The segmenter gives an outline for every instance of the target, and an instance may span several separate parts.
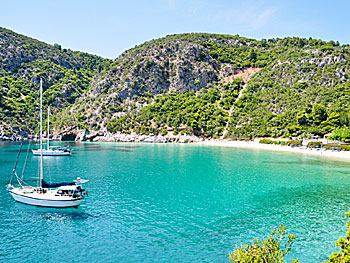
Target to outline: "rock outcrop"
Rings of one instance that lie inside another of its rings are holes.
[[[195,143],[203,141],[204,139],[195,136],[187,135],[149,135],[127,134],[118,133],[118,134],[111,135],[113,134],[107,134],[103,136],[98,136],[94,137],[92,141],[118,142],[134,142],[155,143]]]
[[[77,126],[72,126],[74,127],[69,127],[67,128],[63,131],[58,134],[58,136],[60,136],[62,141],[74,141],[79,133]],[[56,134],[55,136],[57,136]]]
[[[157,143],[195,143],[203,141],[205,139],[192,135],[155,135],[151,134],[149,135],[131,134],[117,133],[113,134],[106,131],[90,131],[80,130],[75,126],[73,126],[60,133],[59,136],[61,136],[63,141],[68,140],[82,141],[95,142],[134,142]],[[58,136],[55,137],[58,138]]]

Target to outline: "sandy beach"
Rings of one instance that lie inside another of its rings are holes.
[[[251,141],[240,141],[218,140],[210,140],[197,143],[199,145],[216,146],[223,147],[244,148],[262,150],[275,151],[284,152],[288,152],[300,154],[311,155],[315,156],[332,158],[341,159],[350,159],[350,151],[336,151],[320,149],[319,150],[315,149],[309,149],[305,147],[297,147],[285,146],[270,144],[263,144],[259,143],[259,140]]]

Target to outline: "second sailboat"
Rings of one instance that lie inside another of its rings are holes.
[[[69,148],[67,147],[56,147],[50,146],[49,137],[49,125],[50,111],[50,107],[48,107],[48,116],[47,143],[47,149],[41,149],[43,150],[37,149],[33,149],[32,151],[35,156],[40,156],[42,150],[42,155],[45,156],[70,156],[71,154],[71,152]]]

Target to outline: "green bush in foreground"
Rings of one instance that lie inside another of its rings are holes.
[[[236,244],[236,250],[229,254],[228,254],[229,262],[240,263],[281,263],[285,262],[284,257],[289,253],[297,236],[289,234],[287,238],[286,229],[281,223],[279,228],[272,231],[270,236],[265,240],[254,239],[252,245],[241,245],[239,248]],[[340,251],[336,251],[330,255],[329,259],[324,263],[346,263],[350,262],[350,212],[345,213],[348,218],[347,227],[347,231],[345,238],[341,237],[335,242],[336,246],[340,248]],[[299,259],[295,259],[290,263],[300,263]]]
[[[341,250],[339,252],[337,251],[330,255],[330,258],[325,262],[328,263],[343,263],[350,262],[350,212],[345,213],[349,218],[347,223],[347,227],[348,229],[345,238],[340,237],[338,241],[335,242],[337,247],[339,247]]]
[[[268,236],[266,240],[261,241],[255,238],[252,245],[241,245],[241,247],[236,246],[236,250],[232,253],[228,255],[230,262],[241,263],[265,263],[263,262],[276,263],[285,262],[284,258],[290,251],[296,237],[297,236],[289,234],[287,238],[286,229],[287,228],[282,225],[281,224],[279,228],[272,231],[270,236]],[[291,262],[296,263],[300,260],[296,259]]]

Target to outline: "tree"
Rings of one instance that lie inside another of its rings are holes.
[[[298,112],[296,116],[297,121],[299,125],[306,126],[308,125],[308,122],[309,120],[307,116],[306,111],[303,110],[303,111]]]
[[[0,89],[0,110],[3,105],[4,97],[4,93],[2,89]]]
[[[319,125],[321,122],[326,120],[327,119],[327,115],[326,108],[324,105],[320,104],[314,104],[313,107],[312,112],[313,120],[316,125]]]
[[[299,135],[301,132],[301,130],[300,126],[291,124],[292,125],[289,125],[286,127],[290,135],[295,136]]]
[[[339,128],[334,130],[332,133],[330,137],[331,138],[335,140],[346,140],[350,139],[350,128],[344,127],[343,128]]]
[[[280,263],[285,262],[284,258],[290,251],[296,237],[297,236],[289,234],[287,239],[286,232],[286,228],[281,224],[279,228],[272,231],[270,236],[268,236],[266,240],[261,241],[258,239],[254,239],[252,245],[241,245],[241,247],[236,246],[236,250],[228,255],[230,262],[239,263],[268,263]],[[291,262],[296,263],[300,260],[296,259]]]
[[[334,128],[339,126],[340,124],[340,117],[339,113],[333,112],[328,116],[328,117],[326,121],[324,121],[321,123],[321,127],[322,127],[324,131],[329,132],[333,130]]]
[[[257,56],[256,52],[252,49],[251,49],[248,56],[251,61],[254,62],[257,60]]]
[[[337,247],[338,246],[341,250],[342,251],[337,251],[330,255],[330,258],[325,262],[328,263],[343,263],[350,262],[350,212],[346,212],[345,215],[349,217],[347,225],[348,230],[347,231],[345,238],[340,237],[338,241],[335,242]]]
[[[60,50],[61,50],[61,45],[60,45],[56,43],[54,45],[55,49],[56,48]]]

